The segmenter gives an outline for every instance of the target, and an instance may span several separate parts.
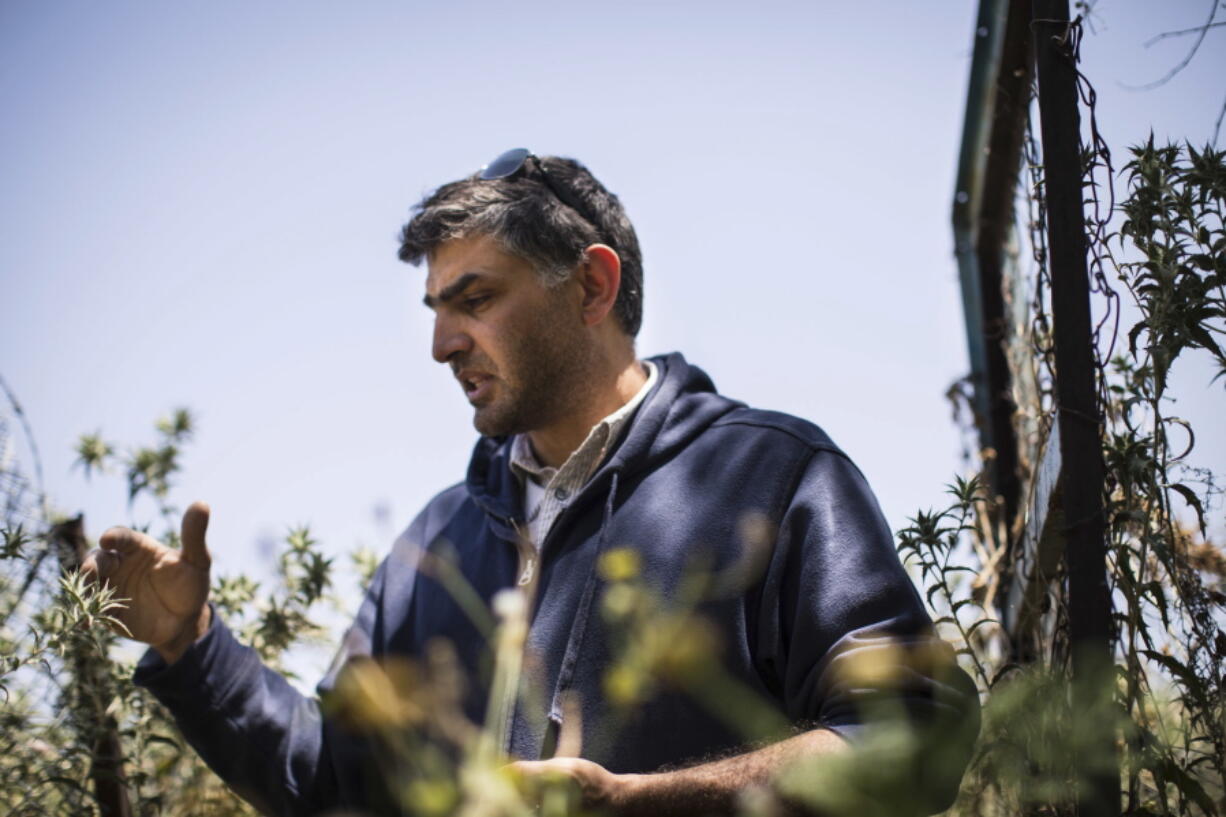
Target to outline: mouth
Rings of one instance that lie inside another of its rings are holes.
[[[489,395],[493,387],[494,377],[488,374],[464,370],[456,373],[456,377],[470,403],[476,403],[484,401]]]

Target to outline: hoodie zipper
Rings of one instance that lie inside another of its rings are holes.
[[[526,651],[532,628],[536,615],[535,600],[539,579],[541,558],[547,543],[554,537],[554,533],[559,529],[559,523],[571,512],[573,502],[560,513],[538,547],[532,543],[527,524],[514,519],[507,520],[516,533],[515,542],[518,558],[518,565],[516,587],[523,595],[527,617],[527,625],[529,636],[525,641],[524,647]],[[502,748],[510,754],[514,719],[516,715],[519,689],[507,691],[513,700],[505,701],[508,720],[506,727],[507,745]]]
[[[534,612],[533,608],[539,572],[539,553],[531,541],[527,526],[514,519],[507,520],[515,532],[515,543],[518,559],[517,579],[514,586],[523,596],[527,632],[530,633]],[[513,687],[506,690],[506,698],[502,702],[502,708],[506,715],[506,722],[503,726],[506,744],[501,747],[504,752],[510,754],[513,737],[513,728],[522,678]],[[526,636],[522,650],[527,651],[528,638]]]
[[[516,533],[516,543],[519,560],[519,570],[516,585],[524,593],[529,637],[525,639],[525,651],[536,616],[535,599],[539,576],[539,564],[546,547],[562,527],[561,523],[574,513],[578,497],[558,515],[538,547],[534,546],[526,531],[517,520],[509,520]],[[562,672],[568,674],[567,659],[576,647],[575,640],[581,640],[587,617],[590,613],[590,595],[593,588],[589,587],[583,595],[564,654]],[[612,475],[596,544],[598,557],[605,544],[605,538],[617,489],[617,471]],[[503,747],[508,753],[512,750],[509,743],[513,735],[513,724],[517,711],[517,701],[507,701],[508,722],[505,727],[508,745]],[[550,714],[544,740],[544,748],[556,743],[561,723]],[[585,580],[589,585],[594,579],[597,567],[593,564],[590,575]],[[518,689],[508,693],[518,698]],[[556,701],[550,700],[549,707],[551,711]],[[578,634],[573,630],[574,625],[579,628]]]
[[[532,605],[534,601],[538,574],[539,553],[531,541],[526,526],[522,528],[519,522],[511,519],[511,523],[516,533],[516,546],[518,557],[518,569],[516,585],[525,596],[526,608],[529,612],[528,626],[531,626],[532,612]]]

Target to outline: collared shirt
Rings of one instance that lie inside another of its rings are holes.
[[[658,379],[658,369],[651,361],[643,361],[648,377],[641,388],[626,404],[597,423],[591,430],[581,445],[557,468],[542,465],[537,458],[526,434],[517,435],[512,444],[510,465],[524,487],[523,502],[527,524],[526,536],[537,550],[559,515],[597,469],[617,442],[634,412]]]

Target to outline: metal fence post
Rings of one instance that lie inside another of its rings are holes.
[[[1103,511],[1104,471],[1089,297],[1086,230],[1084,220],[1077,80],[1067,0],[1034,0],[1032,11],[1047,206],[1057,403],[1063,471],[1062,495],[1065,518],[1072,670],[1074,728],[1084,752],[1079,752],[1079,778],[1088,784],[1078,792],[1078,814],[1108,817],[1121,813],[1118,762],[1110,703],[1113,682],[1111,644],[1111,602],[1107,584],[1105,527]]]

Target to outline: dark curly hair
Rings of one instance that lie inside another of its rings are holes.
[[[482,181],[477,174],[442,186],[413,207],[412,219],[401,229],[399,259],[417,265],[444,242],[479,234],[491,236],[503,250],[533,264],[548,287],[563,282],[583,260],[585,248],[595,243],[605,243],[617,252],[621,261],[621,286],[613,309],[623,330],[632,337],[638,333],[642,319],[642,257],[636,234],[617,196],[608,191],[583,165],[572,159],[548,156],[537,158],[554,186],[561,186],[583,206],[583,214],[562,201],[540,177],[530,161],[512,177]]]

